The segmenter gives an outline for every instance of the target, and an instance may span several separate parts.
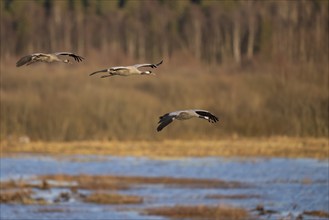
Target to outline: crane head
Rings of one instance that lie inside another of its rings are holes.
[[[157,75],[154,73],[152,73],[152,71],[145,71],[140,74],[145,75]]]
[[[65,59],[63,62],[68,64],[72,64],[69,59]]]

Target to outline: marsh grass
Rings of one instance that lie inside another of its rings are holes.
[[[74,192],[78,189],[95,190],[126,190],[130,188],[130,187],[129,183],[121,181],[120,181],[114,177],[110,176],[101,176],[83,175],[85,174],[75,176],[65,175],[60,174],[56,175],[51,175],[41,176],[37,178],[43,182],[49,182],[49,180],[53,180],[58,182],[61,183],[76,183],[76,185],[72,186],[68,186],[70,187],[72,192]],[[47,184],[51,187],[59,187],[57,186],[53,186],[49,183]],[[69,187],[64,184],[63,187]],[[38,185],[35,187],[39,187]]]
[[[63,201],[68,201],[71,197],[86,202],[102,204],[140,204],[144,202],[144,197],[132,195],[122,194],[119,192],[122,190],[127,190],[138,185],[159,185],[168,187],[195,188],[203,189],[204,188],[221,188],[225,189],[230,188],[247,188],[252,187],[248,184],[235,181],[226,181],[211,179],[183,178],[161,177],[126,176],[98,175],[75,175],[56,174],[52,175],[45,175],[32,178],[33,183],[29,180],[13,181],[15,180],[3,181],[1,182],[0,199],[0,203],[33,204],[48,204],[48,202],[41,198],[34,198],[31,196],[35,191],[37,189],[50,190],[54,188],[65,188],[70,189],[70,192],[60,193],[52,202],[57,203]],[[90,194],[80,194],[79,189],[87,190],[91,192]],[[71,183],[75,183],[73,187]]]
[[[205,198],[210,199],[248,199],[257,198],[261,198],[261,196],[260,195],[248,194],[237,194],[229,195],[215,194],[211,194],[206,196],[205,197]]]
[[[207,206],[203,205],[195,206],[182,206],[178,205],[171,207],[164,207],[150,208],[145,210],[145,213],[149,215],[154,215],[167,217],[173,219],[194,219],[192,220],[200,219],[204,219],[223,220],[227,219],[234,220],[242,220],[253,219],[249,215],[247,211],[241,208],[232,207],[226,206]]]
[[[45,208],[40,208],[35,211],[35,212],[44,213],[59,213],[57,212],[63,213],[67,213],[71,212],[71,210],[66,208],[53,208],[47,207]]]
[[[33,141],[90,141],[94,140],[111,141],[124,141],[141,140],[156,141],[170,139],[197,140],[204,139],[219,139],[236,135],[252,137],[275,136],[328,137],[328,101],[329,95],[328,86],[328,68],[314,63],[304,63],[300,65],[285,63],[278,65],[260,62],[245,68],[231,67],[206,67],[198,62],[186,64],[182,59],[166,62],[156,70],[157,76],[115,77],[103,80],[98,77],[89,77],[88,74],[104,65],[88,59],[82,65],[38,64],[20,68],[14,66],[15,61],[3,63],[1,71],[1,97],[0,116],[1,140],[10,140],[22,136],[27,136]],[[161,132],[156,132],[158,117],[163,114],[175,110],[192,108],[206,109],[219,116],[219,123],[213,124],[197,119],[179,122],[174,122]],[[174,62],[175,68],[171,66]]]
[[[5,190],[1,189],[0,192],[0,203],[17,204],[21,204],[30,205],[35,204],[42,205],[46,204],[46,201],[42,199],[36,199],[31,196],[33,193],[34,192],[30,189],[22,188],[16,188],[12,190]]]
[[[226,181],[211,179],[184,178],[162,177],[150,177],[128,176],[122,176],[100,175],[78,175],[74,176],[70,175],[59,174],[57,175],[47,175],[38,177],[39,180],[46,181],[51,180],[69,182],[73,182],[73,181],[77,183],[76,189],[101,190],[123,190],[128,189],[132,186],[137,184],[141,185],[148,184],[159,184],[169,186],[181,187],[188,188],[246,188],[250,187],[250,185],[235,181]]]
[[[324,211],[317,210],[313,210],[311,211],[304,211],[303,214],[306,215],[317,217],[329,218],[329,213]]]
[[[148,157],[170,158],[181,157],[207,157],[211,156],[234,157],[275,157],[298,158],[314,158],[325,159],[329,157],[329,141],[325,138],[299,138],[277,137],[269,138],[224,138],[220,140],[201,140],[197,141],[177,140],[149,141],[93,141],[71,142],[33,142],[24,144],[16,142],[1,142],[1,156],[8,156],[23,153],[27,153],[49,155],[72,155],[76,154],[85,155],[100,155]]]
[[[139,204],[143,203],[143,198],[139,196],[129,195],[124,195],[111,193],[101,192],[94,192],[86,197],[85,199],[84,197],[84,202],[94,203],[101,204],[110,204],[114,205],[114,204],[118,205],[123,204]]]

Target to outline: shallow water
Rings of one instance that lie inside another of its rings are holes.
[[[27,156],[10,158],[1,158],[0,177],[1,181],[12,179],[28,178],[45,174],[57,174],[61,173],[73,175],[83,174],[94,175],[115,175],[161,177],[171,177],[217,179],[227,181],[237,181],[250,184],[254,187],[236,189],[208,188],[169,187],[165,185],[139,185],[128,190],[120,191],[120,193],[134,195],[144,196],[144,203],[139,205],[104,205],[85,203],[73,199],[65,203],[42,206],[34,205],[13,205],[1,204],[1,219],[147,219],[166,219],[161,217],[147,216],[139,214],[138,210],[155,206],[170,205],[211,204],[209,205],[228,204],[252,210],[260,203],[268,209],[279,211],[279,216],[286,216],[290,213],[296,216],[306,210],[320,210],[329,212],[329,181],[328,177],[329,169],[328,161],[320,161],[313,159],[293,159],[275,158],[271,159],[259,158],[244,159],[238,158],[229,159],[225,158],[191,158],[166,160],[145,158],[98,156],[67,156],[63,157]],[[245,199],[210,199],[205,197],[211,194],[229,195],[240,194],[258,196]],[[42,197],[52,197],[52,193],[58,196],[58,192],[40,192]],[[270,219],[273,217],[265,216],[264,219]],[[42,211],[45,207],[48,211]],[[306,215],[303,219],[309,219]]]

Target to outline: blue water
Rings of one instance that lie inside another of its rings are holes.
[[[117,207],[119,206],[90,204],[75,201],[63,204],[47,205],[47,209],[62,206],[69,210],[68,212],[39,212],[40,207],[44,208],[46,206],[1,205],[1,219],[165,219],[160,217],[146,216],[139,214],[138,209],[149,207],[167,205],[212,204],[210,205],[228,204],[249,209],[255,208],[259,204],[263,204],[267,208],[277,210],[282,214],[295,213],[300,213],[305,210],[320,210],[329,212],[329,167],[328,160],[272,158],[274,159],[258,158],[245,159],[237,158],[232,159],[222,158],[191,158],[167,160],[128,157],[92,156],[40,157],[31,156],[24,156],[12,158],[1,158],[0,177],[1,181],[12,179],[29,178],[44,174],[57,174],[61,173],[75,175],[81,174],[96,175],[124,175],[128,176],[171,177],[216,179],[228,181],[237,181],[250,184],[252,187],[236,189],[208,188],[204,189],[180,187],[170,187],[163,185],[141,185],[125,191],[119,192],[135,195],[145,196],[144,204],[140,205]],[[244,194],[257,195],[257,198],[243,199],[208,199],[204,197],[211,194]]]

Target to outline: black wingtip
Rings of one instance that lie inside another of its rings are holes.
[[[157,64],[155,65],[158,66],[162,64],[163,63],[163,59]]]
[[[103,69],[105,70],[100,70],[92,73],[88,75],[91,76],[97,73],[103,72],[107,72],[107,69]]]

